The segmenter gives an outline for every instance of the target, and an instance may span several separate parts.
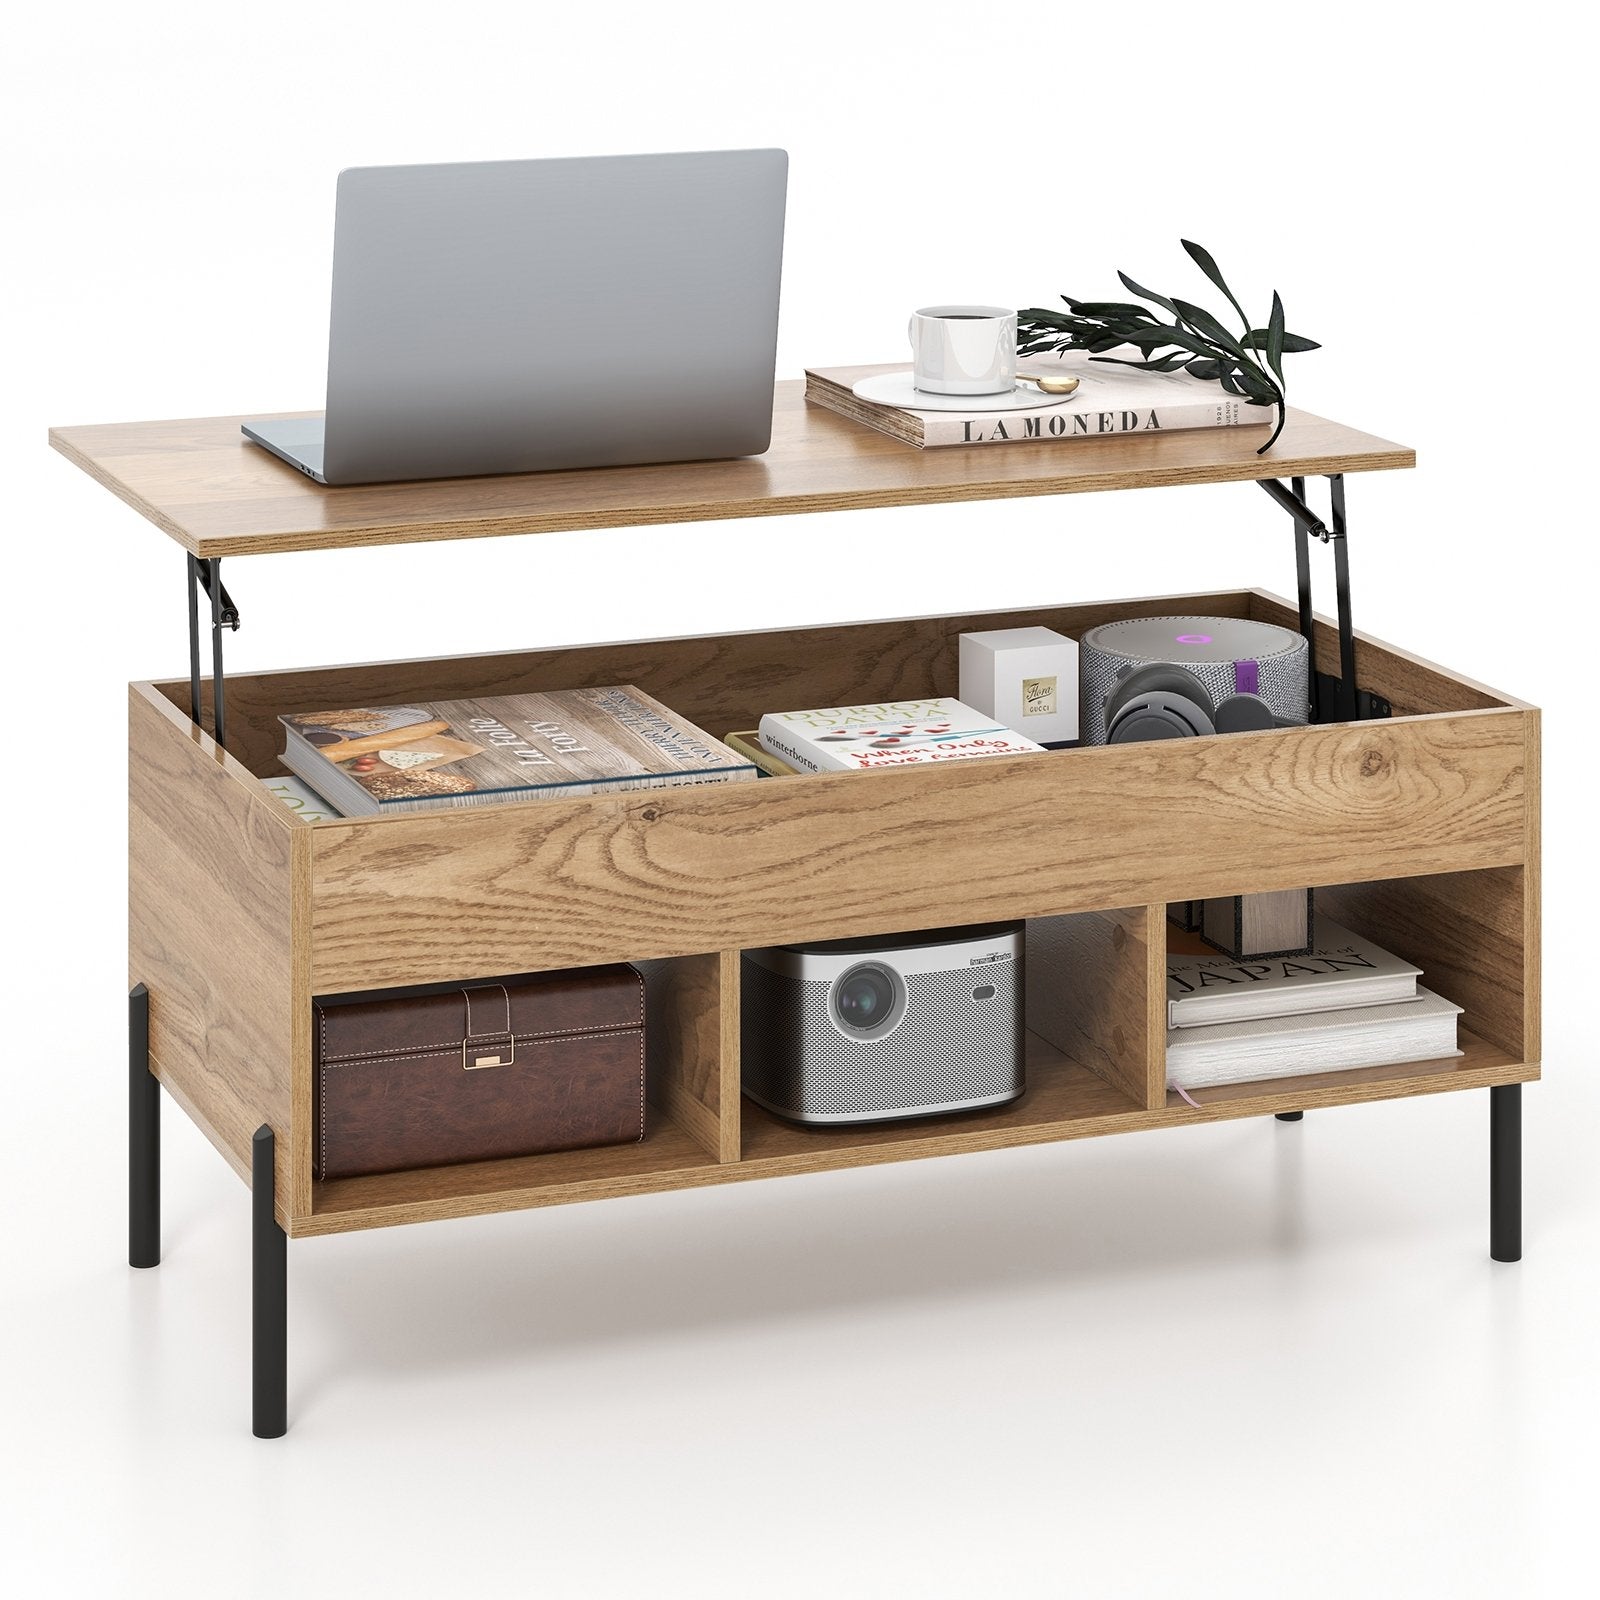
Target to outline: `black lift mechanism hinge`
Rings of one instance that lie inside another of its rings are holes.
[[[190,699],[191,717],[196,726],[201,726],[200,596],[203,590],[209,602],[212,643],[213,734],[218,745],[225,745],[225,722],[222,635],[224,628],[238,631],[241,616],[221,580],[220,558],[200,558],[190,553],[186,558],[187,574],[190,658]]]
[[[1256,479],[1260,487],[1294,519],[1299,627],[1311,650],[1311,720],[1315,723],[1380,719],[1392,716],[1392,706],[1385,698],[1357,688],[1351,601],[1347,525],[1343,474],[1329,474],[1331,510],[1327,522],[1312,511],[1306,499],[1306,478],[1294,477],[1287,486],[1278,479]],[[1316,644],[1311,594],[1310,538],[1333,546],[1340,670],[1337,676],[1315,670]]]

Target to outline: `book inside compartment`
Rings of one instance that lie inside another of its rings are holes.
[[[1257,1032],[1247,1061],[1229,1081],[1207,1083],[1183,1045],[1208,1033],[1238,1033],[1238,1027],[1190,1027],[1168,1031],[1167,1074],[1169,1107],[1220,1105],[1270,1094],[1293,1095],[1310,1104],[1343,1091],[1388,1086],[1395,1092],[1411,1092],[1426,1079],[1438,1085],[1537,1057],[1536,1021],[1525,999],[1532,988],[1528,967],[1526,869],[1511,867],[1315,888],[1317,916],[1331,919],[1418,971],[1417,1000],[1398,999],[1342,1013],[1329,1009],[1265,1019],[1244,1026]],[[1363,1024],[1395,1036],[1408,1024],[1407,1012],[1416,1015],[1414,1051],[1396,1051],[1400,1058],[1362,1065],[1358,1046],[1341,1061],[1336,1049],[1322,1067],[1288,1073],[1271,1071],[1271,1034],[1280,1026],[1287,1035],[1325,1029],[1331,1038],[1347,1023],[1358,1038]],[[1185,954],[1205,947],[1168,921],[1167,938]]]

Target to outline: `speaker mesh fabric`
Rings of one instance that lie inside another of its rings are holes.
[[[1019,963],[1013,962],[905,975],[906,1005],[903,1021],[889,1034],[873,1041],[848,1038],[828,1018],[830,983],[787,978],[748,958],[742,965],[742,1059],[744,1087],[767,1104],[801,1116],[881,1116],[1012,1095],[1023,1088],[1019,1007]],[[993,986],[993,997],[974,999],[974,988]]]
[[[1304,724],[1309,716],[1309,653],[1304,639],[1292,634],[1293,643],[1278,653],[1256,657],[1259,681],[1257,691],[1276,717],[1287,723]],[[1085,639],[1080,644],[1081,740],[1086,745],[1104,745],[1107,733],[1105,713],[1106,700],[1121,672],[1131,664],[1142,664],[1162,658],[1114,654]],[[1198,678],[1215,703],[1237,692],[1232,660],[1206,661],[1186,660],[1178,663]],[[1172,618],[1164,620],[1179,624],[1199,621],[1194,618]],[[1108,625],[1099,631],[1114,637],[1116,625]]]

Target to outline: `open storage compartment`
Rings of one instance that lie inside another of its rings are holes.
[[[1463,1008],[1455,1029],[1461,1055],[1189,1089],[1203,1108],[1271,1099],[1296,1109],[1535,1079],[1540,1052],[1538,994],[1537,867],[1519,865],[1464,872],[1316,886],[1316,912],[1420,969],[1419,986]],[[1184,1107],[1175,1090],[1166,1097],[1170,1109]]]
[[[131,974],[150,987],[153,1070],[243,1175],[257,1126],[276,1128],[278,1215],[292,1235],[323,1232],[1050,1139],[1416,1091],[1393,1080],[1377,1084],[1216,1094],[1214,1110],[1165,1105],[1159,1020],[1167,900],[1369,880],[1339,894],[1391,949],[1439,897],[1462,909],[1453,951],[1433,933],[1424,969],[1450,968],[1488,994],[1514,906],[1520,931],[1537,928],[1537,712],[1363,636],[1356,639],[1359,683],[1393,705],[1393,718],[934,766],[311,823],[291,815],[258,780],[279,774],[280,712],[632,682],[716,735],[753,726],[763,710],[954,693],[960,632],[1040,624],[1074,635],[1112,618],[1200,612],[1296,625],[1292,605],[1251,591],[229,677],[227,753],[188,720],[188,681],[133,685],[130,708]],[[653,1033],[672,1042],[650,1068],[656,1130],[641,1144],[315,1184],[311,1168],[311,996],[613,962],[650,963]],[[1030,1043],[1028,1095],[1000,1110],[884,1129],[798,1130],[738,1100],[738,958],[744,948],[987,921],[1070,917],[1100,977],[1100,1001],[1081,997],[1059,1036]],[[1484,1045],[1444,1087],[1536,1077],[1536,1005],[1512,1012],[1475,998],[1465,1023]],[[1336,670],[1336,636],[1320,623],[1317,665]],[[1533,972],[1533,933],[1518,931],[1525,975]]]
[[[804,1166],[880,1161],[1045,1142],[1128,1125],[1130,1117],[1160,1105],[1163,1034],[1158,1029],[1160,930],[1152,931],[1161,907],[1136,908],[1028,920],[1025,938],[1026,991],[1024,1040],[1025,1090],[1019,1099],[999,1107],[848,1126],[800,1126],[745,1099],[743,1156],[746,1161],[788,1161]]]

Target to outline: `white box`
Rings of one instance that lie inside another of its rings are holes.
[[[960,634],[959,639],[959,699],[1021,735],[1042,744],[1070,743],[1079,740],[1079,648],[1077,642],[1043,626]]]

